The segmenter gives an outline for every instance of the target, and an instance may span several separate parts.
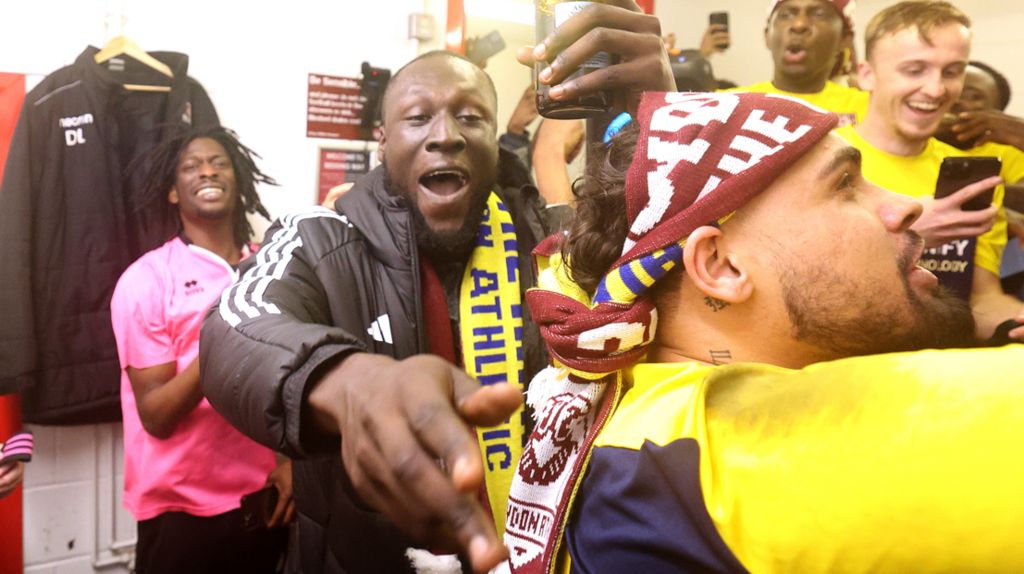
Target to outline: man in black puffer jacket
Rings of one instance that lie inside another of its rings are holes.
[[[484,572],[506,556],[494,524],[502,524],[507,487],[491,478],[514,471],[527,417],[516,413],[524,386],[545,361],[542,344],[521,298],[535,280],[530,251],[551,229],[535,188],[497,189],[499,159],[493,83],[480,69],[460,56],[432,51],[413,60],[394,75],[383,99],[382,163],[330,209],[319,208],[283,217],[270,229],[261,251],[242,267],[240,281],[227,291],[204,323],[201,341],[202,387],[209,400],[230,422],[258,441],[295,458],[294,483],[303,573],[410,572],[409,547],[465,553],[464,567]],[[627,35],[616,81],[628,82],[632,90],[663,88],[672,81],[654,18],[611,6],[599,6],[590,12],[587,27],[610,26]],[[576,42],[584,49],[592,49],[596,38]],[[497,509],[496,521],[487,516],[487,506]],[[583,90],[606,89],[597,81]],[[476,497],[486,483],[486,496]]]

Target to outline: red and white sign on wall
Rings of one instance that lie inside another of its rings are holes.
[[[320,148],[318,168],[318,203],[322,204],[328,193],[335,187],[343,183],[353,182],[370,170],[370,155],[368,151],[358,151]]]
[[[359,79],[310,73],[308,77],[307,137],[357,140],[362,139],[372,139],[372,135],[361,127],[361,118],[365,100],[361,93],[361,85]]]

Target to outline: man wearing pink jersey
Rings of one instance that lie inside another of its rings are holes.
[[[178,235],[133,263],[121,276],[111,300],[112,321],[122,370],[121,394],[124,423],[125,475],[124,503],[138,521],[137,573],[275,572],[287,538],[283,529],[242,530],[240,497],[273,483],[280,495],[270,526],[291,520],[291,462],[276,465],[274,453],[241,434],[213,410],[200,391],[198,351],[201,321],[210,307],[237,276],[233,266],[248,253],[247,243],[253,232],[245,217],[246,211],[267,215],[255,192],[255,182],[274,183],[257,169],[249,152],[230,131],[220,127],[193,130],[173,139],[148,157],[143,192],[150,200],[167,202],[178,214],[182,226]]]

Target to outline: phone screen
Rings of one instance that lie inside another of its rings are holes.
[[[1000,174],[1001,168],[1001,160],[996,157],[945,157],[941,165],[936,185],[935,198],[937,199],[949,196],[968,185]],[[961,205],[961,209],[968,211],[982,210],[991,205],[994,193],[994,187],[965,202]]]

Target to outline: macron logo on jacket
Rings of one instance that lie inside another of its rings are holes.
[[[375,341],[393,344],[389,315],[385,314],[380,316],[375,320],[371,324],[367,331]]]

